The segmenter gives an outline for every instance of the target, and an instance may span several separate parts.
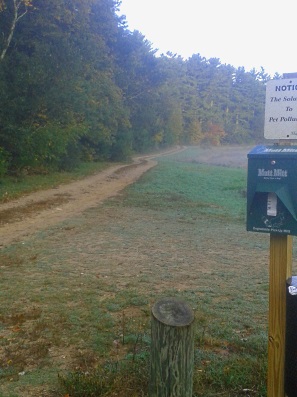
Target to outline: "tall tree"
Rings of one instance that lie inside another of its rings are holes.
[[[222,141],[227,143],[261,139],[263,124],[265,83],[269,77],[264,70],[247,72],[242,68],[236,69],[230,65],[223,65],[218,58],[207,59],[197,53],[186,61],[172,52],[158,57],[150,42],[139,31],[128,31],[124,18],[117,15],[119,0],[0,0],[0,22],[2,37],[0,41],[0,173],[7,168],[43,170],[50,168],[69,168],[81,160],[124,159],[133,151],[145,151],[178,143],[195,144],[208,140],[217,143]]]
[[[10,45],[16,28],[17,23],[26,15],[29,9],[33,4],[33,0],[0,0],[0,12],[5,12],[6,21],[9,21],[6,24],[6,32],[2,31],[3,43],[0,55],[0,62],[3,60]]]

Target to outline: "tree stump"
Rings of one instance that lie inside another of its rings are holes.
[[[185,302],[172,298],[165,298],[155,303],[152,309],[152,316],[151,329],[152,333],[151,352],[150,396],[151,397],[192,397],[193,381],[194,355],[194,314],[191,308]]]

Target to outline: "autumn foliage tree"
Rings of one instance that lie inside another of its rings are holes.
[[[208,129],[204,135],[203,142],[208,143],[214,146],[218,146],[220,145],[222,140],[226,134],[221,125],[209,123]]]
[[[206,59],[198,53],[186,60],[175,54],[169,53],[157,56],[156,51],[141,32],[128,30],[124,17],[118,15],[119,0],[0,0],[0,175],[10,172],[46,172],[53,169],[71,169],[83,161],[122,160],[137,152],[145,152],[178,144],[199,144],[205,142],[215,145],[226,143],[242,143],[258,140],[262,137],[264,113],[265,83],[269,77],[263,72],[246,72],[243,67],[237,69],[229,65],[223,65],[218,58]]]

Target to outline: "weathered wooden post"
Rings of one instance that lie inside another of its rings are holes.
[[[150,386],[150,397],[192,397],[193,381],[194,355],[194,313],[187,303],[173,298],[164,298],[155,303],[152,309],[151,334],[152,339],[151,346],[151,363]]]
[[[269,318],[268,341],[268,364],[267,397],[285,397],[284,375],[285,359],[285,344],[286,322],[286,279],[291,276],[292,262],[292,236],[284,235],[270,234],[270,256],[269,279]]]

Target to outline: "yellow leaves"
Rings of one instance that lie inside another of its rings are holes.
[[[45,120],[49,118],[48,117],[46,114],[42,113],[38,113],[37,116],[41,119]]]
[[[13,1],[15,9],[19,9],[20,6],[23,5],[26,7],[32,7],[33,5],[33,0],[18,0],[20,1],[14,0],[9,0],[12,1]],[[10,2],[7,0],[0,0],[0,12],[4,11],[6,8],[6,4],[4,3]]]
[[[27,11],[28,8],[33,6],[33,0],[13,0],[14,4],[15,11],[16,10],[18,10],[23,6],[22,8],[26,10],[20,15],[24,15]]]
[[[155,143],[160,143],[162,142],[164,137],[163,135],[163,131],[160,131],[160,132],[154,135],[153,139]]]
[[[27,7],[31,7],[33,4],[32,5],[32,0],[23,0],[24,5]]]

